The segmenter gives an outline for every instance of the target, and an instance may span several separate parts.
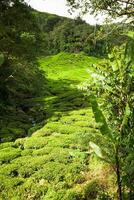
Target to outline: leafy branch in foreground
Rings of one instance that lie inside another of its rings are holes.
[[[109,54],[109,59],[107,60],[101,65],[96,66],[96,70],[94,69],[91,73],[92,79],[92,83],[88,87],[91,97],[91,103],[94,115],[100,131],[98,137],[94,136],[93,140],[90,144],[91,148],[96,152],[102,153],[102,158],[106,161],[112,165],[116,173],[118,189],[117,193],[119,200],[123,200],[123,191],[127,192],[129,190],[129,194],[130,199],[134,199],[134,169],[132,168],[132,164],[134,161],[134,153],[133,155],[134,147],[133,143],[134,139],[133,133],[134,131],[134,97],[134,86],[133,88],[134,80],[134,64],[133,53],[134,43],[133,36],[132,32],[128,34],[131,38],[127,45],[120,48],[114,48],[111,54]],[[102,104],[99,106],[98,101]]]
[[[83,13],[91,12],[91,14],[95,13],[99,13],[102,12],[109,15],[110,16],[114,17],[127,16],[129,18],[131,18],[133,16],[134,12],[134,1],[132,0],[103,0],[105,1],[99,0],[86,0],[82,1],[78,0],[67,0],[68,4],[73,8],[71,9],[81,9]]]

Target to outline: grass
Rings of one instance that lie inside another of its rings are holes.
[[[78,88],[89,78],[88,69],[94,63],[99,61],[95,58],[86,56],[82,54],[75,54],[61,53],[57,55],[39,59],[40,66],[43,71],[47,75],[49,92],[47,97],[44,97],[35,99],[36,102],[42,102],[42,110],[44,110],[46,117],[41,126],[33,127],[29,132],[29,137],[18,139],[14,142],[8,142],[0,144],[0,199],[5,200],[53,200],[68,200],[109,199],[107,198],[99,198],[100,193],[105,194],[105,190],[99,181],[90,180],[88,173],[93,170],[93,166],[90,165],[89,142],[93,135],[94,135],[98,132],[91,108],[89,99],[83,91]]]

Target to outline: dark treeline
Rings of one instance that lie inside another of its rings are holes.
[[[34,17],[31,10],[28,6],[24,4],[20,1],[1,1],[0,4],[0,133],[1,131],[0,137],[2,141],[6,141],[14,139],[17,137],[21,137],[26,135],[28,129],[33,125],[33,121],[37,120],[37,116],[40,111],[40,106],[34,103],[32,99],[41,95],[42,95],[45,78],[39,69],[36,57],[36,46],[38,43],[38,34],[39,30]]]

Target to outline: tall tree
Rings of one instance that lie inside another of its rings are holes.
[[[32,38],[30,37],[33,32],[35,32],[34,25],[34,20],[29,7],[25,4],[23,0],[5,0],[7,1],[2,0],[0,3],[0,51],[2,52],[6,55],[21,56],[22,58],[22,50],[24,54],[26,50],[24,43],[24,41],[26,38],[28,42],[28,39],[32,41]],[[21,47],[20,49],[20,45],[21,43]],[[29,35],[29,39],[28,37]]]
[[[6,131],[4,133],[11,130],[9,125],[11,121],[15,121],[17,115],[17,119],[20,123],[23,122],[28,125],[24,132],[30,127],[32,122],[28,120],[34,116],[34,114],[29,112],[31,108],[26,105],[25,101],[29,100],[40,95],[42,90],[42,85],[44,85],[44,77],[41,73],[38,67],[36,60],[36,50],[38,30],[37,27],[32,10],[23,0],[1,0],[0,3],[0,123],[0,131],[6,127]],[[22,115],[26,116],[24,122]],[[0,140],[4,138],[1,133]],[[14,128],[18,127],[17,123]],[[21,116],[20,113],[23,113]],[[11,139],[15,137],[13,136]]]

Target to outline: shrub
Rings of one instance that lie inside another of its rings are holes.
[[[41,137],[50,136],[53,132],[54,131],[49,128],[46,128],[44,125],[44,127],[35,132],[34,132],[32,136]]]
[[[34,150],[33,149],[33,153],[31,153],[35,156],[40,156],[43,155],[41,156],[46,155],[50,153],[51,153],[51,152],[53,148],[54,147],[48,147],[46,146],[40,149]]]
[[[1,193],[3,190],[7,191],[11,189],[14,189],[18,186],[22,185],[24,183],[24,179],[19,177],[15,177],[11,178],[11,176],[9,179],[9,176],[7,180],[7,177],[5,180],[5,176],[0,175],[0,189]]]
[[[49,199],[54,200],[59,200],[63,199],[64,195],[65,197],[66,190],[62,190],[56,191],[52,189],[49,189],[45,197],[41,199],[44,200],[51,200]]]
[[[42,169],[33,175],[33,179],[34,178],[37,180],[44,179],[50,182],[56,182],[56,183],[63,180],[64,179],[66,166],[63,164],[55,162],[49,162],[43,165],[43,169]]]
[[[6,176],[14,177],[18,176],[18,169],[19,165],[15,163],[16,164],[3,164],[0,169],[0,174]]]
[[[48,160],[47,156],[40,156],[36,157],[30,156],[24,156],[22,157],[21,157],[17,159],[16,159],[11,163],[18,165],[18,170],[17,168],[18,174],[21,178],[22,177],[26,178],[31,176],[33,174],[42,169],[44,165]]]
[[[81,195],[72,190],[68,190],[65,195],[63,199],[64,200],[82,200],[82,199]]]
[[[70,187],[72,187],[72,185],[73,185],[78,182],[79,182],[80,179],[82,179],[82,176],[80,176],[80,173],[84,170],[85,166],[79,163],[80,162],[76,163],[78,162],[74,163],[76,162],[69,164],[66,168],[65,181],[67,182]]]
[[[85,200],[92,200],[97,199],[97,197],[99,193],[99,192],[101,189],[101,188],[98,182],[96,181],[92,181],[86,185],[84,189],[84,192]]]
[[[21,154],[21,150],[20,149],[16,149],[12,147],[7,147],[9,148],[5,148],[0,151],[0,164],[7,163],[16,158],[20,156]]]
[[[15,143],[11,142],[4,142],[6,143],[1,143],[0,146],[0,150],[5,148],[12,147],[13,147],[13,144]]]
[[[24,144],[24,148],[27,149],[39,149],[45,146],[46,146],[47,142],[48,143],[46,139],[47,138],[41,137],[29,137],[31,138],[27,138]]]

